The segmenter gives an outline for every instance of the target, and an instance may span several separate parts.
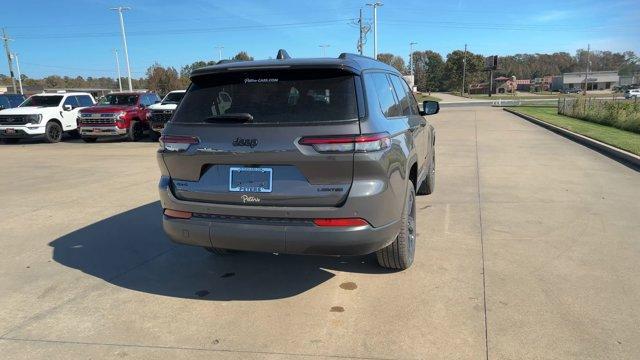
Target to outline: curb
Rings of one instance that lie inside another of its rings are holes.
[[[533,123],[565,137],[576,142],[586,146],[599,152],[632,168],[637,171],[640,171],[640,156],[634,154],[582,135],[557,126],[543,121],[531,116],[523,114],[507,108],[503,108],[503,110],[520,117]]]

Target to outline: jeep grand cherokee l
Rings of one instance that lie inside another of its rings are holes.
[[[231,250],[261,251],[279,253],[337,255],[361,255],[376,252],[379,265],[403,270],[412,264],[416,245],[416,194],[431,194],[435,183],[434,129],[422,116],[438,112],[439,106],[434,102],[424,102],[425,112],[421,111],[401,74],[390,66],[363,56],[344,54],[335,59],[291,59],[282,50],[276,60],[252,61],[219,64],[195,70],[191,75],[192,83],[170,122],[165,127],[157,157],[161,172],[159,187],[165,231],[174,242],[205,247],[211,252],[223,254]]]

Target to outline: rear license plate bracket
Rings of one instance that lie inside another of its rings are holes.
[[[260,167],[230,167],[229,172],[229,191],[234,192],[244,192],[267,193],[272,192],[272,175],[273,173],[272,168]]]

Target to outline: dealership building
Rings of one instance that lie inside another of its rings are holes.
[[[557,91],[561,90],[578,89],[584,88],[585,78],[587,82],[587,90],[608,90],[620,84],[620,78],[617,71],[594,71],[587,74],[584,72],[580,72],[564,73],[559,76],[554,76],[552,80],[552,90]]]

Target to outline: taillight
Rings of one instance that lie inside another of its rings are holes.
[[[320,218],[318,219],[314,219],[313,221],[316,226],[325,227],[348,227],[361,226],[368,225],[368,222],[363,219],[359,218]]]
[[[311,137],[303,137],[297,142],[301,145],[313,146],[316,151],[321,152],[369,152],[383,150],[391,146],[391,140],[388,133],[378,133],[376,134],[359,135],[337,136]]]
[[[199,142],[198,138],[190,136],[162,135],[159,140],[160,144],[160,148],[165,151],[173,152],[177,152],[186,151],[191,145],[200,143]]]

